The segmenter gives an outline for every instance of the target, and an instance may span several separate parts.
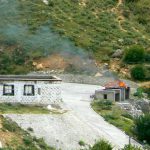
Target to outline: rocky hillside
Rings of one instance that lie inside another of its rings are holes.
[[[150,0],[75,0],[36,0],[28,1],[20,0],[6,1],[0,0],[0,20],[1,18],[0,27],[0,74],[13,73],[25,73],[34,69],[33,62],[52,54],[52,53],[59,54],[71,61],[74,56],[83,61],[77,61],[84,66],[94,65],[93,58],[98,62],[105,61],[110,61],[112,54],[119,49],[123,50],[132,45],[137,44],[143,46],[148,51],[150,51]],[[69,64],[75,63],[75,65],[80,66],[79,64],[74,61]]]

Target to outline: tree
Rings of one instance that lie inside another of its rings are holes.
[[[143,115],[135,119],[135,132],[139,140],[144,141],[144,140],[148,143],[150,144],[150,113]]]
[[[125,50],[123,61],[126,63],[130,64],[135,63],[143,62],[145,57],[145,51],[143,47],[136,45],[134,46],[133,46]]]
[[[131,77],[135,80],[144,80],[146,77],[146,69],[143,67],[145,66],[139,65],[136,66],[131,69]]]

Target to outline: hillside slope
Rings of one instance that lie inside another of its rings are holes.
[[[0,19],[2,20],[0,23],[0,38],[1,54],[0,58],[1,66],[1,73],[14,73],[27,72],[33,69],[32,64],[33,60],[37,60],[40,56],[44,57],[52,53],[68,54],[81,56],[81,59],[86,58],[93,57],[98,61],[108,61],[113,52],[118,49],[124,49],[134,44],[139,44],[149,50],[150,42],[150,1],[148,0],[76,0],[48,0],[48,3],[41,0],[23,1],[25,0],[15,0],[13,1],[0,1]],[[6,63],[4,60],[10,60]],[[26,65],[29,67],[22,67]],[[10,52],[8,57],[8,52]]]

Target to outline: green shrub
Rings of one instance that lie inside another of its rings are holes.
[[[96,142],[92,148],[89,150],[112,150],[113,148],[111,144],[107,141],[103,140],[99,140],[101,141]]]
[[[82,140],[81,140],[78,142],[80,146],[85,146],[85,142]]]
[[[143,89],[141,88],[137,88],[137,90],[134,94],[134,96],[138,96],[136,97],[141,98],[143,97]]]
[[[31,145],[33,141],[31,137],[27,136],[25,136],[24,138],[23,136],[23,141],[25,145]]]
[[[37,142],[39,147],[44,150],[56,150],[54,148],[50,147],[45,143],[43,138],[39,138],[41,139],[36,139],[36,143]]]
[[[136,45],[134,46],[133,46],[125,50],[123,61],[126,63],[130,64],[131,63],[139,63],[144,61],[145,57],[145,51],[143,47]]]
[[[110,100],[101,100],[97,102],[98,106],[102,109],[106,110],[110,110],[112,107],[113,102]]]
[[[143,115],[135,119],[135,133],[137,136],[139,140],[144,141],[145,141],[150,144],[150,113]]]
[[[143,89],[144,93],[146,93],[150,99],[150,88],[145,88]]]
[[[134,118],[127,112],[123,112],[121,115],[124,117],[132,120]]]
[[[121,150],[142,150],[142,149],[136,146],[129,144],[130,145],[125,145],[125,147]]]
[[[145,56],[145,61],[149,63],[150,63],[150,53],[147,53]]]
[[[141,65],[138,65],[134,67],[131,69],[131,77],[135,80],[144,80],[146,77],[146,71],[145,67]]]

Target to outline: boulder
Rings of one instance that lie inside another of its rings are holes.
[[[143,113],[149,113],[150,111],[150,101],[146,99],[142,99],[144,100],[140,100],[136,102],[136,104],[139,109],[140,106],[140,110],[141,109]]]
[[[114,58],[121,58],[123,54],[123,50],[119,49],[115,51],[112,56]]]

